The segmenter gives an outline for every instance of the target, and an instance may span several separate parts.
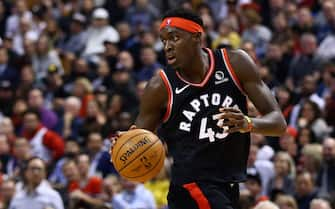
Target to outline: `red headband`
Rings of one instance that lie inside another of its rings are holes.
[[[160,30],[161,30],[165,27],[169,26],[172,27],[176,27],[183,30],[193,33],[200,32],[204,32],[203,28],[198,24],[195,22],[194,21],[183,18],[177,17],[168,17],[164,19],[160,26]]]

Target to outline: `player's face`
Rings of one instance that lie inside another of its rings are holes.
[[[167,64],[171,65],[175,69],[188,67],[188,65],[192,60],[192,52],[194,48],[194,43],[192,38],[192,34],[188,32],[172,27],[166,27],[160,31],[160,36],[162,43],[163,41],[165,55],[167,60]]]

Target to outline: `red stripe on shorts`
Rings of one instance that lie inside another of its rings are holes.
[[[206,198],[201,190],[196,183],[191,183],[187,184],[184,184],[183,187],[189,192],[191,196],[196,202],[199,208],[200,209],[211,209],[210,205],[207,198]]]

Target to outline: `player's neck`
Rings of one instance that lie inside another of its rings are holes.
[[[209,68],[209,57],[208,53],[201,48],[200,48],[198,53],[192,55],[192,62],[189,63],[191,64],[186,67],[188,68],[179,69],[179,72],[183,78],[187,79],[189,81],[194,83],[198,83],[202,82],[207,73],[207,72]]]

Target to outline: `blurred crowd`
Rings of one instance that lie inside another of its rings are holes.
[[[231,49],[244,49],[258,66],[261,77],[274,94],[289,125],[286,134],[278,139],[251,133],[252,141],[248,163],[248,180],[241,185],[241,209],[250,209],[261,202],[256,208],[305,209],[335,209],[335,45],[335,0],[0,0],[0,204],[0,208],[19,209],[61,209],[66,208],[167,209],[166,197],[169,185],[170,160],[166,160],[166,166],[156,178],[144,184],[136,184],[119,177],[110,161],[108,139],[119,130],[127,130],[133,122],[138,110],[139,99],[149,79],[166,65],[162,44],[159,39],[159,26],[162,14],[170,8],[181,7],[196,11],[203,20],[206,32],[203,36],[203,47],[215,49],[225,47]],[[258,117],[258,113],[251,102],[248,107],[250,116]]]

